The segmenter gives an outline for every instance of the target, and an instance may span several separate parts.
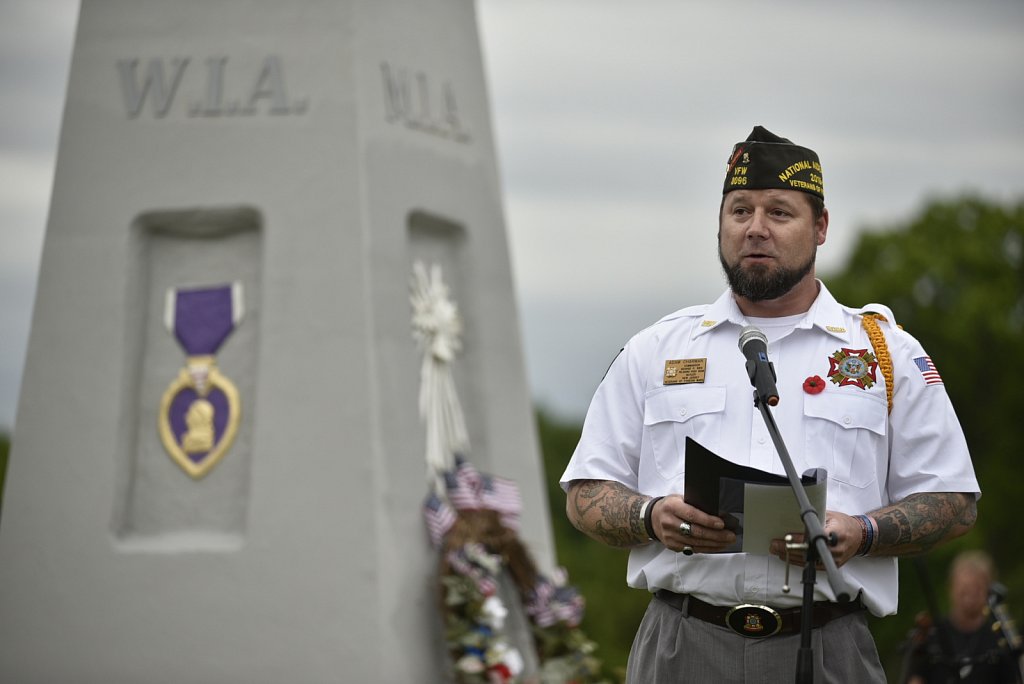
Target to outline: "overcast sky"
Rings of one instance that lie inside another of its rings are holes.
[[[715,252],[716,215],[728,151],[758,123],[817,151],[822,161],[831,222],[828,241],[819,253],[819,274],[841,266],[857,231],[905,219],[932,197],[973,191],[1006,202],[1024,197],[1024,3],[1019,0],[960,2],[929,1],[833,3],[734,0],[728,3],[640,0],[477,0],[530,381],[536,399],[565,417],[581,417],[606,365],[632,333],[674,309],[715,299],[724,287]],[[0,0],[0,428],[13,426],[47,210],[78,4],[77,0]]]

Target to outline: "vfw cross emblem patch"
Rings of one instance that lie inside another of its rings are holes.
[[[236,435],[240,419],[240,405],[238,391],[232,382],[217,369],[215,354],[240,321],[243,309],[241,283],[235,283],[196,289],[173,288],[168,291],[165,312],[165,325],[180,344],[187,356],[185,364],[162,396],[158,423],[161,442],[173,461],[194,479],[201,479],[221,460],[230,447]]]
[[[872,387],[875,383],[878,364],[875,355],[866,349],[857,349],[841,348],[829,357],[830,366],[828,373],[829,379],[838,386],[854,386],[864,389]]]

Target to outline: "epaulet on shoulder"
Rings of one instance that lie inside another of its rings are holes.
[[[640,337],[651,335],[657,338],[659,331],[659,326],[675,321],[686,318],[698,318],[702,316],[707,309],[709,305],[697,305],[678,310],[661,318],[643,329],[634,334],[630,341]]]
[[[684,318],[702,317],[708,309],[709,305],[704,304],[700,305],[696,305],[680,309],[663,317],[654,323],[651,327],[655,326],[661,323]]]
[[[845,307],[849,313],[859,316],[872,315],[877,320],[888,325],[886,327],[895,328],[900,328],[891,309],[883,304],[871,303],[859,308]]]

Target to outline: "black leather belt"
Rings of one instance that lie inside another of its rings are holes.
[[[801,625],[801,607],[776,609],[769,606],[756,604],[742,604],[734,606],[714,606],[690,595],[680,594],[662,589],[654,593],[657,599],[680,611],[685,607],[688,615],[716,625],[728,628],[744,637],[753,638],[763,638],[777,634],[799,633]],[[815,602],[812,608],[814,629],[820,627],[834,619],[863,610],[864,606],[858,600],[845,603]]]

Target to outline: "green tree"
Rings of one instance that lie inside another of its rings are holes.
[[[1017,533],[1020,453],[1019,407],[1024,406],[1024,384],[1017,377],[1018,360],[1024,350],[1024,202],[1002,205],[976,197],[932,201],[908,222],[862,233],[845,268],[825,281],[839,300],[854,305],[878,302],[891,306],[897,323],[920,340],[940,372],[964,429],[984,496],[979,502],[979,519],[972,533],[929,554],[924,564],[937,592],[942,611],[947,608],[945,581],[951,556],[963,548],[983,548],[994,556],[1012,604],[1024,600],[1024,537]],[[912,562],[901,561],[900,615],[873,623],[882,658],[893,675],[898,667],[899,655],[897,646],[912,627],[914,614],[926,608],[920,577]]]

